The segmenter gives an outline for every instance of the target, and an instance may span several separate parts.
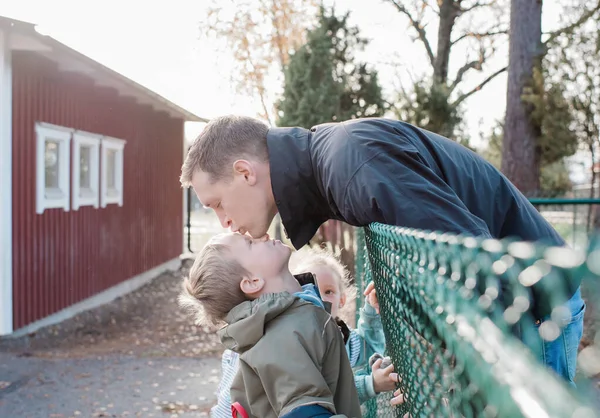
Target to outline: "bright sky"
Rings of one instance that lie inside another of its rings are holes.
[[[228,113],[235,113],[256,116],[260,104],[250,98],[238,95],[230,84],[231,60],[229,51],[218,51],[218,47],[200,36],[198,25],[202,20],[209,2],[205,0],[158,0],[154,3],[146,0],[105,0],[101,2],[85,0],[0,0],[0,14],[9,17],[39,24],[45,33],[134,80],[199,115],[208,118]],[[367,51],[359,57],[376,65],[384,88],[391,90],[398,80],[398,71],[385,62],[401,59],[405,67],[418,71],[426,66],[422,45],[413,42],[407,34],[406,20],[388,4],[378,0],[336,0],[337,11],[352,10],[352,21],[360,27],[363,35],[371,40]],[[501,75],[467,101],[467,120],[471,134],[477,137],[479,120],[483,120],[485,128],[489,128],[497,118],[503,118],[506,97],[506,75]],[[556,27],[559,0],[546,0],[544,4],[544,31]],[[501,67],[506,60],[506,49],[490,67],[490,71]],[[186,135],[191,139],[201,127],[197,125],[186,128]],[[467,81],[474,85],[482,79],[476,75]],[[461,64],[456,56],[456,65]]]

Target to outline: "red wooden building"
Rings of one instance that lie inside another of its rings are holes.
[[[0,335],[24,333],[65,318],[79,311],[101,304],[142,284],[163,270],[177,266],[183,243],[183,195],[178,179],[184,154],[184,121],[205,121],[153,92],[58,42],[37,32],[34,25],[0,17]]]

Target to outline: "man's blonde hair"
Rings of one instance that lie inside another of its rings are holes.
[[[226,245],[209,242],[198,254],[188,276],[183,282],[183,290],[178,299],[180,306],[189,309],[195,317],[197,324],[206,324],[214,325],[222,322],[231,309],[248,299],[240,288],[240,282],[250,274],[233,257],[230,248]]]
[[[290,260],[291,272],[295,274],[310,272],[312,268],[319,266],[329,269],[337,278],[341,294],[346,295],[346,304],[356,298],[356,288],[351,282],[350,276],[348,271],[344,264],[340,260],[339,255],[328,249],[316,246],[311,247],[305,247],[293,254]]]
[[[231,166],[234,161],[241,158],[256,159],[261,162],[268,162],[267,140],[268,126],[260,121],[249,117],[228,115],[213,119],[208,123],[190,148],[183,164],[181,172],[180,181],[183,187],[190,187],[193,175],[198,171],[202,171],[208,173],[212,182],[228,179],[232,174]]]

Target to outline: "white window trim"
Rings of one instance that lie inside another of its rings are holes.
[[[77,211],[80,207],[87,206],[92,206],[97,209],[99,206],[99,182],[100,162],[99,149],[102,136],[82,131],[76,131],[73,135],[72,182],[72,209]],[[80,151],[82,146],[90,147],[90,188],[82,190],[80,184]]]
[[[46,209],[61,208],[65,211],[69,211],[70,205],[70,144],[72,129],[62,127],[45,123],[36,123],[35,128],[37,139],[37,165],[36,169],[37,173],[36,183],[36,214],[42,214]],[[59,183],[57,189],[47,192],[45,186],[45,142],[48,137],[59,142],[59,165],[58,169]]]
[[[102,149],[101,156],[101,172],[102,174],[100,204],[102,208],[106,207],[109,204],[118,204],[119,206],[123,206],[123,166],[124,164],[123,151],[126,141],[120,139],[109,137],[103,137],[101,144]],[[115,171],[115,183],[117,190],[116,196],[109,195],[107,188],[107,172],[106,168],[107,164],[107,156],[110,149],[116,151]]]

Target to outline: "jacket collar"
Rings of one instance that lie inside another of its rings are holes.
[[[286,234],[297,250],[309,242],[323,222],[329,219],[329,206],[318,187],[318,180],[313,169],[310,147],[311,133],[308,129],[297,128],[270,128],[267,136],[272,190],[275,200]]]

